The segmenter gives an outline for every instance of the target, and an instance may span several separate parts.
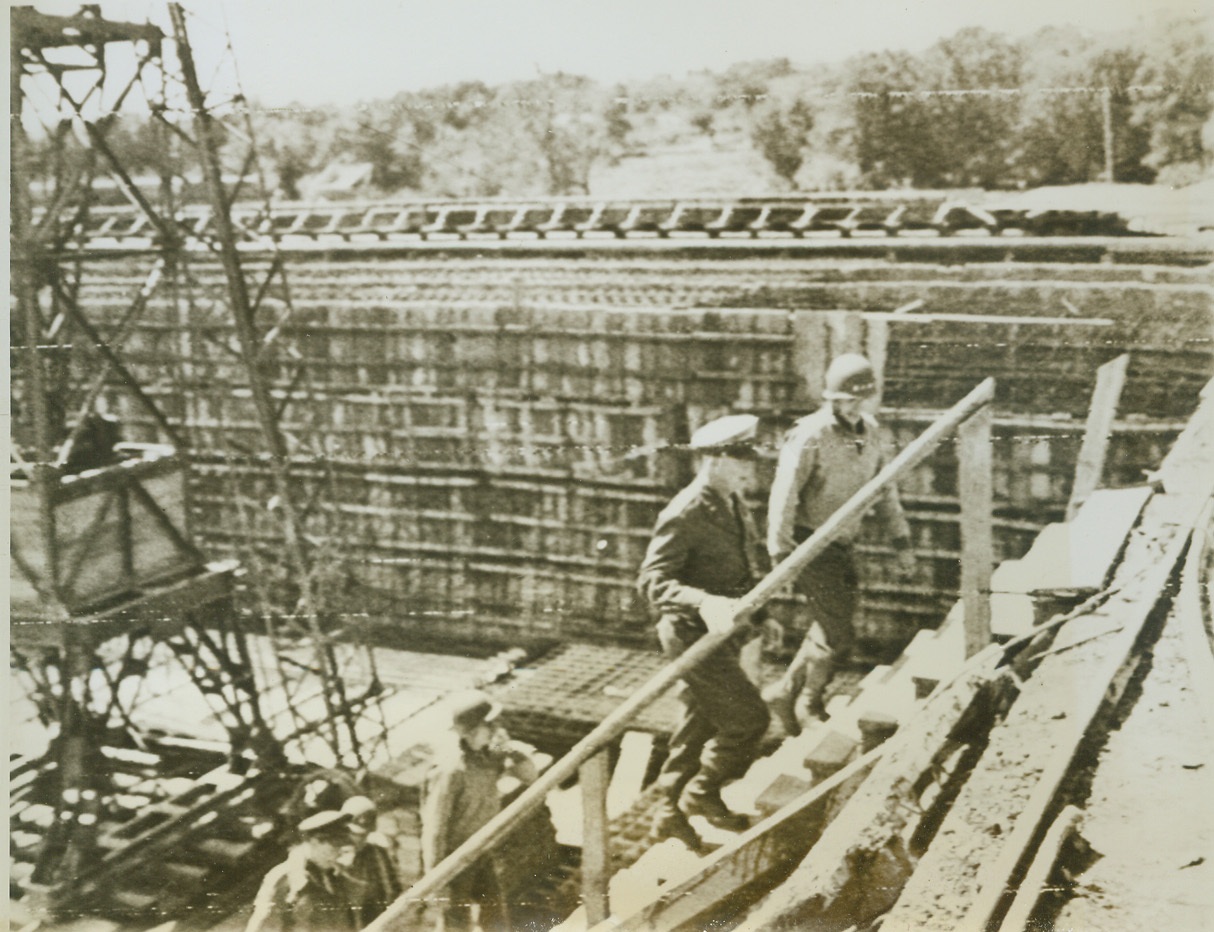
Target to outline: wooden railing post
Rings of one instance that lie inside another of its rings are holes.
[[[605,749],[582,764],[579,771],[579,780],[582,796],[583,826],[583,844],[581,870],[583,900],[589,925],[595,925],[607,919],[610,914],[609,895],[609,883],[611,875],[608,824],[606,801],[609,779],[609,754]]]
[[[1123,354],[1098,368],[1083,439],[1077,462],[1074,480],[1066,514],[1067,521],[1073,518],[1084,501],[1100,486],[1114,420],[1126,378],[1130,354]]]
[[[958,432],[959,484],[961,547],[961,599],[963,608],[966,656],[971,657],[991,642],[990,582],[994,560],[992,522],[993,499],[991,434],[992,414],[988,405],[963,423]]]

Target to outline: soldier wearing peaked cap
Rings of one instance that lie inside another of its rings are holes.
[[[639,573],[638,588],[658,616],[658,636],[668,661],[675,659],[706,633],[730,630],[734,624],[738,600],[763,575],[761,539],[741,495],[752,483],[757,417],[736,414],[710,422],[692,434],[690,449],[702,457],[694,480],[661,512]],[[745,816],[727,810],[719,791],[728,782],[742,776],[756,757],[770,717],[756,688],[739,665],[739,646],[731,639],[685,676],[684,710],[657,782],[664,796],[653,826],[653,838],[676,837],[694,849],[702,844],[687,816],[702,816],[718,827],[739,830],[749,824]]]
[[[246,932],[352,932],[362,927],[350,894],[348,878],[338,865],[343,851],[351,847],[350,816],[338,811],[325,810],[307,817],[298,824],[299,843],[291,849],[285,862],[272,869],[262,882]]]
[[[400,872],[389,839],[378,830],[378,808],[372,799],[360,795],[346,799],[340,812],[348,817],[352,847],[346,855],[344,865],[349,881],[350,897],[358,914],[360,926],[366,926],[402,893]]]
[[[875,374],[867,358],[857,354],[842,354],[827,369],[821,409],[799,420],[784,438],[770,495],[767,546],[773,563],[779,563],[882,469],[887,460],[876,420],[860,408],[877,390]],[[859,598],[859,581],[852,544],[857,528],[850,528],[802,571],[793,588],[804,597],[808,612],[806,636],[785,675],[766,689],[763,695],[787,732],[797,734],[802,726],[797,714],[803,701],[805,715],[823,719],[822,695],[837,664],[847,659],[855,641],[853,621]],[[899,570],[907,575],[913,570],[909,530],[895,487],[889,485],[874,509],[899,555]]]

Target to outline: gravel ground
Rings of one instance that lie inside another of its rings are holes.
[[[1102,858],[1078,878],[1077,897],[1063,907],[1054,926],[1060,932],[1104,932],[1110,930],[1165,930],[1183,932],[1214,929],[1214,729],[1203,716],[1184,655],[1177,620],[1169,619],[1155,648],[1152,666],[1143,682],[1142,693],[1121,728],[1111,733],[1101,754],[1086,807],[1083,835]]]

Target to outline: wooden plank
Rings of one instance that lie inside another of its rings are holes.
[[[1055,820],[1039,848],[1032,865],[1021,882],[1015,898],[1000,927],[1011,932],[1021,932],[1027,928],[1030,917],[1040,898],[1065,844],[1082,827],[1083,811],[1076,807],[1068,805]]]
[[[1108,581],[1130,530],[1138,520],[1151,494],[1146,486],[1125,489],[1101,490],[1092,493],[1071,522],[1047,525],[1038,536],[1020,564],[1016,578],[1005,576],[1008,591],[1023,591],[1029,593],[1066,592],[1084,593],[1098,591]]]
[[[969,930],[987,929],[1005,903],[1005,891],[1014,884],[1046,828],[1043,821],[1055,808],[1083,737],[1090,731],[1101,710],[1121,696],[1134,666],[1134,645],[1183,552],[1188,532],[1177,523],[1176,503],[1155,498],[1144,519],[1143,531],[1135,535],[1114,581],[1115,595],[1092,611],[1069,620],[1058,634],[1075,648],[1045,657],[1028,680],[1004,722],[993,728],[987,747],[885,922],[887,928],[920,928],[926,925]],[[1058,716],[1058,684],[1068,684],[1065,716]],[[1122,629],[1103,637],[1087,637],[1107,631],[1111,619],[1122,623]]]
[[[582,789],[583,845],[581,869],[582,879],[582,896],[588,920],[592,924],[602,923],[610,914],[609,896],[610,866],[609,831],[606,801],[609,779],[609,759],[607,751],[602,751],[582,764],[579,770],[579,783]]]
[[[626,812],[640,794],[653,750],[654,736],[649,732],[631,731],[623,735],[620,746],[620,752],[607,794],[607,810],[609,818],[614,818]]]
[[[1068,520],[1074,517],[1081,505],[1101,483],[1113,423],[1126,379],[1129,355],[1124,354],[1099,367],[1076,469],[1071,493],[1066,512]]]
[[[751,912],[745,923],[747,929],[815,928],[816,921],[843,918],[833,914],[839,904],[871,884],[871,879],[848,865],[870,863],[883,852],[903,848],[902,836],[915,812],[912,797],[914,780],[935,766],[950,746],[949,736],[979,698],[993,688],[1003,651],[993,644],[969,660],[962,672],[953,682],[935,692],[897,734],[869,754],[885,753],[865,781],[829,825],[798,867]]]
[[[889,322],[883,319],[872,319],[864,317],[866,328],[866,355],[872,365],[877,381],[877,393],[870,402],[870,410],[878,410],[881,406],[885,384],[884,374],[889,348]]]
[[[784,865],[810,846],[821,830],[821,820],[832,793],[849,780],[867,773],[885,752],[878,748],[837,772],[744,833],[737,841],[712,853],[695,875],[660,891],[657,898],[627,917],[617,917],[593,932],[639,932],[653,928],[671,929],[686,925],[729,896]]]
[[[992,524],[993,500],[991,432],[992,418],[991,408],[987,406],[961,425],[958,432],[959,482],[959,497],[961,513],[961,599],[964,609],[965,656],[973,656],[991,641],[991,623],[990,584],[994,558]]]

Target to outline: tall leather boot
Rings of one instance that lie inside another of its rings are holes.
[[[665,797],[654,816],[650,831],[650,842],[657,843],[671,837],[681,842],[693,853],[702,853],[704,849],[704,842],[674,800]]]
[[[730,831],[742,831],[750,826],[749,816],[734,812],[727,807],[720,796],[721,781],[711,774],[700,773],[688,784],[679,801],[678,807],[688,816],[702,816],[713,826]]]
[[[802,691],[805,711],[808,716],[820,720],[825,720],[826,716],[823,698],[825,689],[833,676],[836,664],[831,656],[814,658],[806,667]]]
[[[797,666],[786,671],[784,675],[763,689],[762,696],[772,715],[780,724],[785,734],[791,737],[800,733],[801,727],[795,713],[796,698],[801,694],[804,675],[804,666]]]
[[[802,727],[796,713],[799,698],[810,685],[808,681],[812,675],[816,678],[812,686],[815,696],[819,696],[829,679],[834,666],[829,666],[824,674],[817,669],[821,663],[831,659],[831,649],[818,642],[812,628],[804,638],[784,675],[763,690],[762,696],[772,714],[779,720],[786,734],[791,737],[800,734]],[[824,675],[826,678],[819,683],[817,679]]]

